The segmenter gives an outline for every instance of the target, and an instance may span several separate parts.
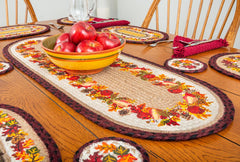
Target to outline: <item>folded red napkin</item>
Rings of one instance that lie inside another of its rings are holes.
[[[129,21],[125,20],[108,19],[106,19],[94,17],[93,19],[90,19],[89,23],[93,25],[96,29],[110,26],[118,26],[129,25],[130,23]]]
[[[203,52],[210,51],[208,50],[216,49],[222,47],[227,47],[228,45],[227,41],[224,39],[220,39],[214,40],[207,42],[196,45],[188,46],[187,44],[191,42],[191,43],[195,42],[199,42],[201,40],[195,40],[187,38],[180,36],[176,36],[174,39],[173,43],[173,47],[176,47],[173,49],[173,53],[172,58],[181,58],[196,54]]]

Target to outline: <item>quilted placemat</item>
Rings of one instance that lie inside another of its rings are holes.
[[[95,17],[91,17],[88,21],[88,23],[89,23],[96,28],[96,29],[110,26],[123,25],[129,25],[130,23],[130,22],[126,20],[122,20],[114,19],[113,18],[107,19]],[[59,24],[68,25],[72,25],[76,22],[74,21],[68,20],[68,18],[66,17],[62,18],[61,18],[57,20],[58,25]]]
[[[169,38],[168,34],[160,31],[145,28],[134,26],[130,26],[116,26],[106,27],[100,30],[103,32],[109,32],[114,33],[124,38],[127,42],[132,43],[153,43],[158,41],[165,40]]]
[[[187,58],[171,58],[173,59],[169,59],[165,61],[164,66],[173,70],[179,71],[181,72],[192,73],[196,73],[205,71],[207,68],[207,64],[204,63],[198,60]]]
[[[197,138],[219,132],[225,128],[232,122],[234,115],[234,108],[230,99],[222,92],[217,88],[207,83],[192,77],[179,73],[173,72],[162,66],[136,58],[132,57],[127,54],[121,53],[117,61],[97,74],[87,76],[75,75],[70,74],[65,70],[58,67],[51,62],[41,48],[39,43],[46,37],[37,37],[13,42],[4,48],[4,56],[12,62],[18,68],[31,77],[61,100],[78,112],[87,118],[100,126],[132,137],[145,138],[151,140],[187,140]]]
[[[18,38],[27,36],[31,36],[44,33],[49,31],[50,29],[51,28],[47,25],[34,24],[32,25],[18,25],[10,26],[0,27],[0,40],[2,40]]]
[[[211,67],[219,72],[231,77],[238,79],[240,79],[240,53],[223,53],[215,55],[210,58],[209,63],[210,67]]]
[[[57,146],[54,141],[45,129],[41,125],[38,121],[37,121],[29,114],[23,110],[19,108],[10,105],[0,104],[0,126],[1,124],[0,131],[1,136],[0,143],[0,161],[30,161],[34,162],[49,161],[62,161],[60,153]]]
[[[4,61],[0,61],[0,75],[8,72],[12,70],[13,70],[13,66],[9,63]]]
[[[149,161],[149,157],[147,153],[143,147],[132,141],[127,139],[112,137],[106,137],[101,139],[93,140],[91,141],[82,146],[75,154],[74,158],[74,162],[84,161],[85,162],[99,162],[103,161],[103,162],[107,161],[116,162],[125,162],[123,161],[130,162],[135,162],[133,161],[142,162],[147,162]]]

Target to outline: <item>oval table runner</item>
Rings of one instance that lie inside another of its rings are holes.
[[[240,79],[240,53],[221,53],[216,55],[215,55],[210,58],[209,63],[210,67],[211,67],[219,72],[231,77],[238,79]]]
[[[8,72],[12,70],[13,70],[13,66],[9,63],[4,61],[0,61],[0,75]]]
[[[10,26],[0,27],[0,40],[11,39],[22,37],[29,36],[31,36],[44,33],[49,31],[50,29],[51,28],[47,25],[34,24],[32,25],[18,25]]]
[[[10,105],[0,104],[0,126],[1,124],[0,132],[1,136],[0,141],[0,161],[29,161],[36,162],[45,161],[43,162],[57,161],[61,162],[61,156],[57,146],[54,141],[45,129],[41,125],[40,123],[35,120],[32,116],[23,110],[19,108]]]
[[[164,40],[167,40],[169,37],[167,33],[156,30],[133,26],[127,25],[129,26],[112,26],[101,29],[102,32],[110,32],[118,35],[122,37],[129,43],[141,43],[139,44],[146,43],[152,43]]]
[[[129,136],[154,140],[185,140],[197,138],[218,132],[224,129],[232,122],[234,115],[234,108],[232,103],[227,96],[215,87],[207,83],[192,77],[179,73],[173,72],[159,65],[136,58],[130,56],[124,53],[120,54],[119,59],[101,72],[97,74],[86,76],[68,74],[65,70],[58,67],[51,62],[41,48],[39,43],[46,37],[36,37],[14,42],[4,48],[4,56],[25,73],[34,79],[40,84],[76,111],[80,113],[93,122],[103,127]]]
[[[83,145],[75,154],[74,158],[74,162],[80,162],[78,161],[89,162],[103,162],[107,161],[116,162],[125,162],[123,161],[130,162],[135,162],[133,161],[142,162],[147,162],[149,161],[149,157],[146,151],[143,147],[132,141],[127,139],[112,137],[104,137],[106,138],[96,139],[98,140],[93,140]]]

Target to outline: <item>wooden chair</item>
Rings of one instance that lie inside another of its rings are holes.
[[[221,38],[225,38],[229,42],[229,46],[233,47],[240,23],[240,0],[193,0],[159,0],[153,0],[153,1],[143,22],[142,27],[148,28],[153,18],[155,12],[156,22],[156,29],[159,30],[159,25],[164,24],[165,19],[166,24],[165,29],[160,29],[170,34],[180,35],[182,36],[200,40],[204,39]],[[170,27],[175,27],[175,32],[171,33]],[[176,5],[176,9],[172,9],[172,5]],[[161,16],[166,16],[166,18],[161,20]],[[176,25],[170,25],[174,21]],[[172,22],[172,17],[174,17],[175,12],[175,18]],[[192,18],[195,13],[196,19]],[[234,18],[231,20],[230,15]],[[159,11],[167,11],[164,13]],[[190,29],[190,25],[192,26],[192,30]],[[164,4],[166,6],[160,6]],[[183,9],[184,6],[187,9]],[[225,25],[229,24],[229,26]],[[225,37],[224,35],[225,30]],[[208,25],[211,24],[211,26]]]
[[[26,6],[25,15],[25,19],[24,23],[26,24],[27,23],[33,23],[38,21],[34,10],[30,1],[31,0],[24,0],[24,2]],[[6,21],[6,25],[9,26],[10,24],[9,18],[12,16],[13,18],[13,16],[9,14],[13,13],[14,15],[14,12],[9,12],[10,4],[12,8],[12,3],[14,3],[14,1],[13,0],[7,1],[9,0],[5,0],[5,7]],[[19,24],[20,16],[19,11],[23,12],[22,11],[22,7],[20,10],[19,6],[19,2],[20,4],[19,0],[15,0],[15,24],[13,24],[11,25],[15,25]],[[32,21],[28,21],[28,13],[30,14],[31,20]]]

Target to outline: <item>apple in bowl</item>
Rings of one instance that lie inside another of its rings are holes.
[[[72,74],[84,75],[97,73],[101,71],[106,67],[110,65],[117,59],[119,54],[120,54],[126,43],[126,41],[121,37],[116,35],[121,43],[119,45],[108,49],[104,49],[102,44],[96,40],[98,34],[102,34],[96,32],[96,35],[97,33],[95,40],[81,40],[78,44],[74,44],[76,45],[76,47],[75,51],[68,52],[55,49],[55,46],[57,46],[60,44],[67,44],[63,42],[67,42],[69,41],[64,41],[59,43],[55,43],[61,35],[62,34],[55,35],[45,38],[42,42],[42,47],[51,61],[52,62],[56,65],[64,69],[68,72]],[[71,37],[70,38],[70,42],[72,42]]]

